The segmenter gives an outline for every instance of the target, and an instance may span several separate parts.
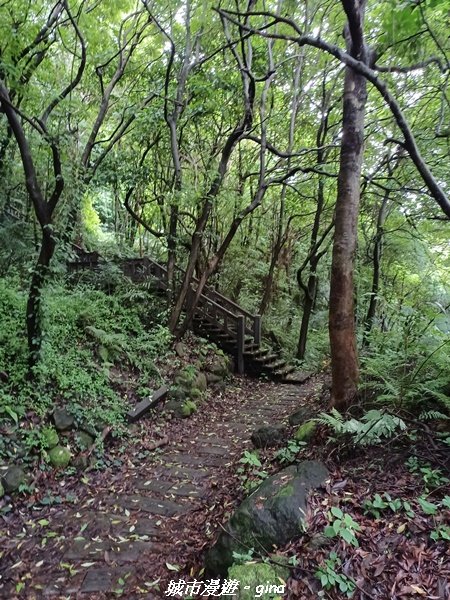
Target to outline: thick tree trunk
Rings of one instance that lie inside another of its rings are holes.
[[[360,178],[363,155],[365,106],[367,97],[366,78],[347,67],[345,73],[343,108],[343,126],[335,219],[335,231],[332,262],[330,294],[329,319],[332,377],[331,404],[341,410],[345,410],[353,401],[357,395],[359,369],[356,342],[354,306],[354,286],[353,282],[354,262],[357,240],[357,226],[360,197]],[[347,12],[349,19],[349,24],[348,45],[353,55],[365,61],[365,54],[362,36],[363,10],[352,3]]]

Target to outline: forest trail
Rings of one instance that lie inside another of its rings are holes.
[[[0,589],[0,597],[17,598],[156,598],[163,597],[169,581],[184,578],[201,578],[201,551],[212,542],[219,525],[233,508],[240,493],[237,469],[244,450],[250,447],[250,434],[256,428],[265,424],[283,423],[291,413],[304,404],[307,397],[318,384],[314,379],[302,386],[282,385],[243,378],[235,380],[233,387],[205,402],[201,411],[187,421],[165,421],[156,435],[167,436],[171,442],[161,451],[152,452],[144,459],[130,455],[118,469],[90,473],[81,481],[53,481],[60,494],[70,491],[77,497],[77,502],[22,508],[18,524],[16,514],[2,524],[0,535],[5,541],[3,561],[3,585]],[[18,574],[26,585],[17,591]],[[142,450],[149,443],[149,437],[142,439]],[[155,429],[147,434],[154,438]]]

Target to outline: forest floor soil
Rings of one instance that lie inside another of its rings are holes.
[[[165,598],[170,581],[202,580],[204,554],[244,495],[240,460],[245,450],[252,450],[250,434],[261,425],[285,425],[289,431],[288,416],[303,406],[325,410],[325,399],[319,399],[324,379],[316,376],[302,385],[284,385],[238,377],[222,392],[211,391],[197,413],[185,420],[170,419],[160,410],[132,427],[131,440],[113,440],[105,446],[105,469],[72,474],[53,472],[40,473],[33,496],[20,496],[0,519],[0,597],[10,600],[57,599]],[[354,600],[412,600],[416,598],[450,600],[450,545],[444,539],[432,540],[429,534],[449,519],[450,511],[442,511],[439,516],[420,513],[418,498],[424,495],[421,474],[405,467],[405,462],[411,455],[411,447],[394,441],[383,447],[353,450],[342,444],[326,444],[325,430],[319,429],[312,444],[300,452],[298,460],[317,458],[326,463],[331,475],[326,487],[311,494],[305,535],[278,551],[289,560],[291,573],[286,590],[286,597],[307,600],[322,598],[342,599],[350,597],[335,585],[324,591],[316,573],[334,551],[339,559],[331,570],[352,579]],[[331,507],[339,507],[358,523],[357,545],[348,544],[343,538],[325,539],[320,535],[329,523]],[[364,503],[378,493],[408,501],[415,516],[406,517],[404,510],[384,510],[377,518],[368,514]],[[276,449],[260,450],[260,459],[269,474],[287,465],[276,459]],[[418,459],[431,457],[426,439],[417,441],[414,452]],[[448,467],[448,458],[438,448],[433,451],[437,461]],[[447,482],[441,483],[437,494],[450,493]],[[155,450],[155,444],[164,439],[169,442]],[[432,503],[436,491],[426,497]]]

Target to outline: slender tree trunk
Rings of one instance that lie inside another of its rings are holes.
[[[298,282],[304,293],[303,310],[297,352],[297,359],[304,360],[310,320],[314,306],[317,290],[317,276],[316,271],[318,263],[323,253],[319,252],[318,238],[320,225],[324,204],[324,182],[319,178],[318,189],[317,204],[311,236],[309,257],[306,264],[309,264],[309,273],[307,285],[302,282],[302,269],[298,269],[297,278]],[[319,165],[323,159],[323,152],[319,149],[318,156]],[[318,147],[322,144],[318,142]]]
[[[329,321],[332,376],[331,404],[338,409],[345,410],[353,401],[357,395],[359,369],[356,342],[354,304],[354,262],[357,240],[357,226],[360,197],[360,179],[363,156],[365,107],[367,98],[366,79],[346,66],[345,74],[343,108],[343,125],[335,218],[335,231],[333,249],[330,290]],[[347,46],[353,56],[365,61],[365,51],[362,31],[363,27],[363,6],[354,2],[342,0],[349,20],[347,31]]]
[[[242,222],[248,214],[250,214],[261,204],[267,188],[260,187],[257,192],[253,200],[233,221],[230,226],[228,231],[216,253],[208,262],[196,286],[195,292],[190,299],[189,306],[186,307],[186,315],[178,333],[178,337],[182,337],[190,326],[200,299],[209,278],[217,269],[223,258]],[[189,290],[190,284],[187,290]]]
[[[272,252],[271,260],[268,274],[266,278],[263,295],[260,305],[259,309],[259,313],[261,316],[265,314],[267,308],[270,303],[273,291],[274,278],[277,265],[282,246],[282,241],[280,237],[280,232],[278,232],[276,242]],[[280,218],[281,220],[282,216],[280,213]]]
[[[367,336],[370,332],[372,328],[377,309],[381,270],[381,261],[383,249],[384,225],[386,219],[387,207],[390,193],[387,191],[382,201],[378,214],[376,230],[374,241],[373,258],[373,265],[372,284],[368,309],[365,321],[365,330],[364,343],[365,345],[369,342]]]
[[[43,227],[41,245],[39,255],[32,275],[26,310],[27,318],[27,333],[29,352],[29,364],[30,374],[32,374],[32,368],[38,363],[42,340],[41,319],[41,303],[42,291],[49,272],[50,265],[56,246],[56,241],[50,225]]]
[[[310,321],[314,308],[318,285],[318,280],[316,272],[316,267],[311,266],[307,284],[303,306],[303,311],[298,345],[297,354],[297,358],[300,360],[304,360]]]

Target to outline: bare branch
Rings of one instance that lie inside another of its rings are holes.
[[[81,49],[81,60],[76,74],[74,78],[55,99],[54,98],[44,112],[41,118],[42,123],[45,125],[51,113],[61,101],[65,99],[76,87],[80,82],[86,66],[86,47],[84,39],[75,20],[74,19],[67,5],[67,2],[64,0],[64,5],[70,21],[74,29],[76,36],[80,43]]]

